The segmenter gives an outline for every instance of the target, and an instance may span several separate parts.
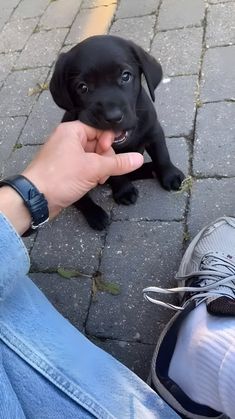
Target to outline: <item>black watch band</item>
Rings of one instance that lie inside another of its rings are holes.
[[[22,198],[25,205],[29,211],[31,215],[32,219],[31,228],[34,230],[45,223],[49,220],[49,216],[48,203],[46,199],[42,193],[40,193],[38,189],[34,186],[32,182],[22,175],[16,175],[0,181],[0,187],[5,186],[9,186],[13,188]]]

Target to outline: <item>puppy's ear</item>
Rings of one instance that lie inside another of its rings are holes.
[[[73,104],[68,90],[67,71],[67,53],[61,53],[56,63],[55,67],[49,86],[50,91],[55,102],[58,106],[65,110],[69,111],[73,108]]]
[[[155,96],[154,91],[160,82],[162,78],[162,73],[163,75],[161,64],[154,58],[140,47],[132,42],[131,43],[131,47],[134,54],[139,64],[140,68],[144,75],[146,80],[151,97],[154,102],[155,100]]]

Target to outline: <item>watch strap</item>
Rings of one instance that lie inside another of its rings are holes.
[[[34,230],[45,223],[49,220],[49,214],[48,203],[45,197],[36,187],[29,179],[22,175],[16,175],[0,181],[0,186],[9,186],[13,188],[22,198],[25,205],[31,214],[32,220],[31,228]]]

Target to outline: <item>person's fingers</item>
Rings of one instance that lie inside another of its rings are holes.
[[[114,141],[115,135],[113,132],[109,131],[106,131],[102,133],[97,143],[96,152],[96,153],[101,154],[105,153],[106,152],[110,149],[111,149],[113,141]]]
[[[99,172],[99,183],[104,183],[107,178],[111,176],[115,176],[125,174],[135,170],[142,165],[144,161],[143,157],[140,153],[136,153],[126,153],[108,156],[100,156],[99,163],[100,163]]]

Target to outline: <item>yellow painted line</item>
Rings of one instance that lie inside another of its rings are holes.
[[[92,9],[88,9],[89,11],[88,17],[84,23],[84,26],[81,33],[80,41],[88,37],[95,35],[99,35],[106,34],[109,28],[117,7],[117,0],[97,0],[94,7]]]

